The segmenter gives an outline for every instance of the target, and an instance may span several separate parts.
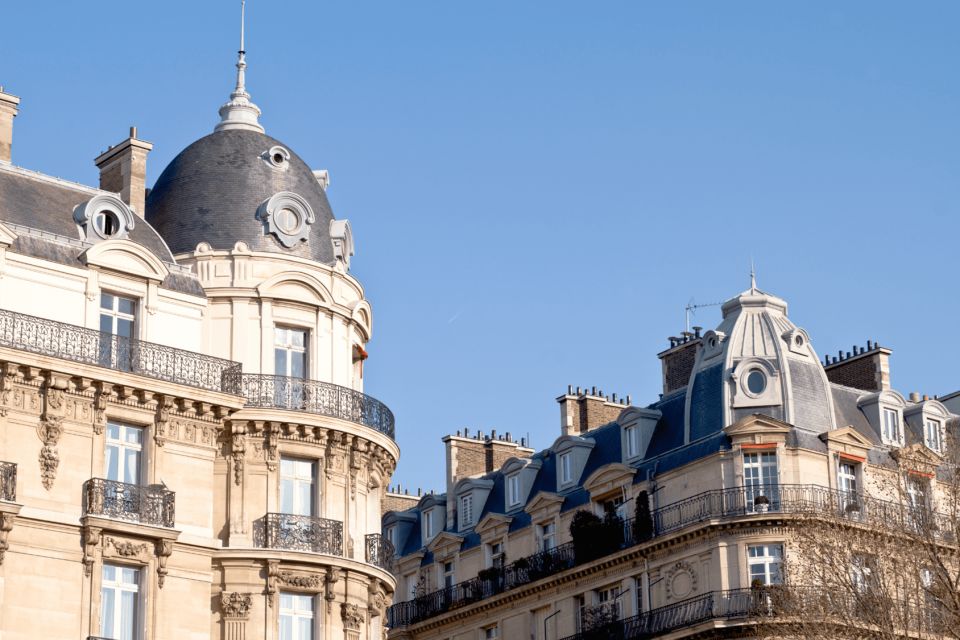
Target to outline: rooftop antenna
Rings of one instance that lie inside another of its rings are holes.
[[[724,302],[719,302],[695,304],[692,297],[690,301],[685,307],[685,331],[690,332],[690,319],[691,313],[695,315],[697,309],[708,307],[721,306]]]
[[[241,0],[241,8],[240,43],[238,54],[238,60],[237,67],[238,71],[237,84],[237,92],[245,92],[245,46],[244,42],[245,22],[245,0]]]

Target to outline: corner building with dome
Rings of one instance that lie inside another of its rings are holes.
[[[372,311],[361,284],[349,271],[354,245],[349,221],[334,218],[326,193],[328,173],[313,170],[289,146],[266,135],[246,88],[244,52],[237,65],[237,84],[213,132],[188,146],[166,167],[152,189],[146,189],[146,161],[152,146],[135,132],[94,159],[101,172],[99,187],[77,184],[12,164],[13,128],[20,98],[0,91],[0,452],[0,637],[9,640],[41,638],[143,640],[381,640],[395,581],[388,569],[395,551],[380,534],[381,503],[398,459],[393,413],[364,390],[364,363],[372,330]]]

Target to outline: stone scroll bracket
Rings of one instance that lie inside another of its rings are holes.
[[[16,517],[18,515],[22,505],[17,504],[0,502],[0,565],[2,565],[4,560],[5,554],[9,547],[8,537],[13,528]]]

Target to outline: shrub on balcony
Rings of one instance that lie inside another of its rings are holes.
[[[642,490],[635,500],[635,514],[632,533],[635,541],[640,542],[647,541],[653,537],[654,529],[652,514],[650,508],[648,492]]]
[[[597,548],[603,527],[603,521],[595,514],[586,510],[579,510],[574,516],[570,525],[570,532],[574,548],[575,557],[578,563],[584,562],[600,556]]]

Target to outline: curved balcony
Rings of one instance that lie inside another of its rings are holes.
[[[934,530],[947,533],[952,530],[946,517],[922,506],[913,506],[815,485],[759,485],[710,490],[656,509],[645,523],[634,518],[617,520],[612,527],[605,525],[580,544],[574,541],[517,560],[499,569],[485,569],[478,576],[445,588],[418,596],[409,601],[396,603],[389,610],[390,627],[411,625],[541,579],[639,545],[698,523],[790,514],[802,514],[842,519],[871,527],[914,530],[924,520],[932,521]]]
[[[0,346],[81,363],[114,369],[154,379],[220,392],[237,394],[236,382],[242,365],[236,362],[140,340],[122,337],[79,326],[0,309]]]
[[[174,527],[175,493],[156,485],[143,486],[99,478],[93,478],[84,483],[84,515],[94,515],[141,524],[170,528]]]
[[[312,552],[339,556],[343,556],[343,526],[342,522],[324,518],[280,513],[267,513],[261,520],[255,523],[254,536],[255,544],[263,548]]]
[[[380,534],[370,534],[365,537],[365,556],[366,562],[377,566],[387,571],[390,571],[395,555],[395,547],[388,539]]]
[[[349,388],[325,382],[285,376],[262,374],[241,374],[240,393],[246,397],[246,407],[272,408],[306,412],[345,420],[371,428],[391,438],[395,438],[394,416],[388,407],[375,398]]]

